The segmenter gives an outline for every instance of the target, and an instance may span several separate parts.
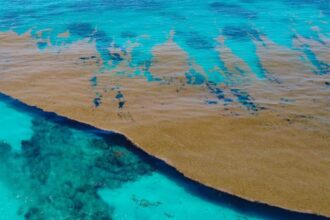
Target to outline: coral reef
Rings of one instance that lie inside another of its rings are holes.
[[[115,145],[104,138],[96,135],[80,131],[38,118],[33,120],[33,135],[30,140],[22,141],[21,152],[12,152],[9,144],[0,141],[0,157],[5,159],[1,160],[0,170],[3,175],[1,178],[7,180],[8,184],[12,185],[16,193],[24,202],[22,206],[18,211],[26,219],[46,219],[51,216],[54,219],[111,219],[112,208],[107,205],[97,194],[97,190],[102,187],[106,187],[112,189],[120,186],[126,182],[135,180],[142,175],[147,175],[151,173],[153,169],[150,165],[144,162],[138,155],[134,154],[124,147]]]

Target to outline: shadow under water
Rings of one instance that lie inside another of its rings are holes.
[[[186,178],[176,170],[162,161],[147,154],[135,146],[123,136],[112,132],[100,130],[88,125],[84,124],[26,105],[3,94],[0,94],[0,134],[0,171],[0,219],[148,219],[296,219],[326,219],[320,216],[298,213],[242,199],[207,187]],[[9,135],[8,131],[11,131],[17,135]]]

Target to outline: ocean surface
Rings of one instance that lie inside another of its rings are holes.
[[[55,0],[0,0],[0,114],[0,220],[33,219],[322,219],[316,215],[301,214],[247,201],[209,188],[187,178],[157,158],[164,158],[188,176],[237,195],[291,209],[329,215],[326,203],[330,201],[330,193],[327,185],[329,144],[330,121],[330,0],[231,0],[225,1],[203,0],[101,0],[89,1]],[[102,128],[126,134],[142,148],[156,157],[148,155],[120,135],[101,130],[30,107],[7,96],[21,100],[27,104]],[[241,137],[249,144],[234,142]],[[271,144],[262,141],[269,138]],[[240,116],[245,120],[237,121]]]
[[[163,162],[141,151],[120,135],[104,131],[31,107],[2,94],[0,94],[0,128],[1,132],[0,153],[0,220],[37,219],[186,219],[298,219],[324,219],[315,215],[297,213],[249,201],[213,190],[193,181],[189,180]]]
[[[254,74],[260,79],[267,78],[267,71],[263,66],[256,51],[256,44],[266,38],[278,45],[297,51],[303,51],[302,59],[311,63],[312,72],[316,74],[329,74],[330,67],[326,60],[322,60],[309,44],[303,42],[299,45],[294,44],[294,40],[304,38],[325,44],[330,36],[330,5],[328,0],[283,0],[263,1],[253,0],[207,1],[192,0],[194,1],[132,0],[126,1],[118,0],[76,1],[28,1],[11,1],[1,0],[0,17],[0,31],[5,32],[11,30],[19,34],[30,32],[40,50],[54,46],[64,46],[82,39],[88,39],[95,42],[95,46],[103,61],[104,68],[110,68],[116,66],[125,58],[128,48],[132,50],[129,64],[136,71],[120,73],[130,75],[142,75],[149,80],[160,80],[149,71],[152,64],[152,48],[163,43],[174,33],[173,39],[187,54],[190,71],[186,73],[187,80],[191,83],[201,83],[206,80],[217,83],[227,81],[226,75],[229,71],[224,60],[220,59],[215,49],[219,43],[219,36],[225,37],[224,44],[228,47],[252,69]],[[201,71],[194,68],[195,64],[200,66]]]

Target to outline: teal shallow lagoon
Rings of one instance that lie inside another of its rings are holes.
[[[243,200],[208,188],[187,179],[163,162],[145,154],[130,143],[123,137],[113,133],[104,131],[27,106],[4,95],[1,95],[1,119],[0,128],[2,141],[0,147],[1,156],[0,169],[0,194],[1,220],[13,219],[188,219],[322,219],[322,217],[306,214],[301,214]],[[16,136],[10,135],[9,131],[19,131]],[[22,148],[11,147],[19,142]],[[8,117],[12,120],[9,128]]]
[[[24,217],[17,214],[17,212],[20,206],[20,202],[18,198],[15,198],[15,196],[8,186],[6,185],[1,181],[0,182],[0,202],[1,206],[0,211],[1,215],[1,219],[12,219],[16,220],[20,219],[24,219]]]
[[[1,114],[1,125],[0,140],[4,141],[12,146],[13,150],[18,151],[20,151],[20,145],[22,140],[31,138],[32,132],[30,126],[31,128],[31,122],[32,118],[27,114],[22,113],[18,111],[14,111],[5,104],[6,103],[1,102],[0,104]]]

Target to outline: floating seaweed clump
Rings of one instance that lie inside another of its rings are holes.
[[[124,147],[117,146],[105,138],[90,134],[40,119],[34,119],[32,125],[33,135],[30,140],[22,141],[21,152],[13,152],[9,144],[0,141],[0,158],[6,158],[0,161],[0,166],[1,178],[6,180],[12,187],[20,198],[24,198],[24,204],[18,212],[26,219],[47,219],[51,217],[55,219],[111,219],[113,209],[105,202],[101,199],[97,193],[98,189],[105,187],[111,189],[120,187],[123,183],[135,180],[141,176],[150,174],[153,170],[151,166],[143,161],[138,155],[134,154]]]
[[[206,80],[204,76],[196,71],[192,69],[189,72],[185,73],[186,79],[188,84],[195,85],[200,85],[204,83],[205,83]]]

